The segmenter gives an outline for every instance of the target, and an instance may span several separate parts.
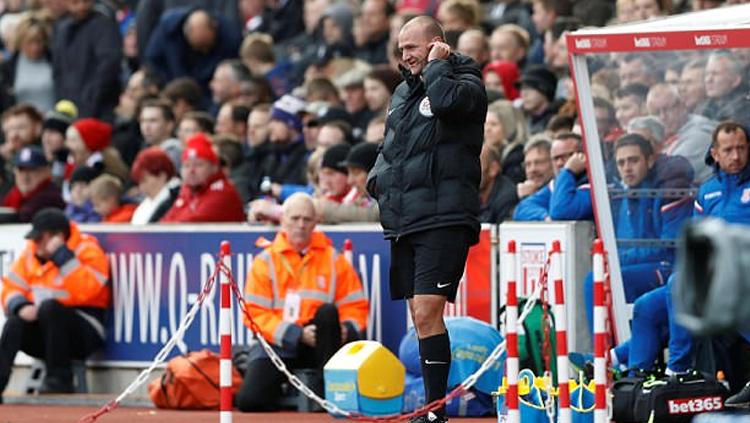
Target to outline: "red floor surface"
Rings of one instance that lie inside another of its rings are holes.
[[[188,411],[170,411],[150,409],[120,408],[100,417],[96,423],[154,422],[177,423],[218,422],[218,412]],[[94,411],[94,408],[80,407],[61,407],[30,405],[0,405],[0,423],[53,422],[76,422],[82,417]],[[244,413],[234,412],[233,417],[234,422],[271,422],[275,423],[290,422],[345,422],[345,420],[335,419],[323,413],[312,413],[308,414],[287,412],[281,413]],[[466,423],[486,423],[495,422],[496,418],[469,419],[465,418],[452,418],[451,421]]]

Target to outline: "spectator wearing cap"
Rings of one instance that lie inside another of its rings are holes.
[[[371,64],[388,64],[388,56],[387,51],[390,33],[390,19],[395,13],[395,8],[391,2],[387,0],[366,0],[362,3],[361,12],[357,22],[359,29],[360,37],[357,37],[358,44],[356,55],[357,58]]]
[[[400,73],[391,68],[389,65],[379,65],[372,68],[364,81],[365,97],[369,110],[373,113],[384,113],[389,105],[391,97],[397,87],[403,79]]]
[[[240,222],[245,220],[242,201],[234,186],[221,170],[218,156],[213,147],[209,138],[202,132],[189,139],[183,152],[181,174],[183,182],[179,195],[172,206],[161,221],[170,223],[187,222]]]
[[[151,35],[144,53],[145,62],[151,65],[167,82],[179,77],[191,77],[200,85],[206,96],[211,95],[209,83],[219,63],[226,59],[236,58],[241,42],[241,33],[236,24],[230,22],[223,16],[215,16],[204,9],[194,8],[187,9],[181,8],[165,12]]]
[[[557,77],[550,71],[543,66],[535,65],[524,71],[521,81],[521,89],[522,107],[529,120],[529,131],[532,135],[544,131],[548,122],[554,115],[557,112],[553,106],[557,84]]]
[[[95,210],[102,218],[102,223],[129,223],[131,220],[137,205],[127,201],[122,198],[124,191],[122,183],[116,177],[106,174],[102,174],[92,181],[89,187],[91,201]]]
[[[4,142],[0,147],[0,155],[9,163],[13,158],[23,147],[38,143],[41,132],[42,116],[37,109],[28,104],[18,104],[6,110],[2,115],[2,127],[4,138]]]
[[[76,166],[84,165],[93,167],[102,172],[109,173],[123,180],[127,180],[129,172],[127,167],[116,150],[110,146],[112,131],[112,126],[104,121],[92,118],[85,118],[76,121],[67,129],[66,134],[65,146],[70,150],[69,162]]]
[[[44,152],[47,159],[52,165],[53,178],[57,184],[62,181],[72,171],[72,167],[67,166],[68,151],[65,147],[65,136],[68,126],[72,123],[75,116],[66,111],[66,105],[73,105],[70,102],[62,101],[57,104],[64,103],[61,107],[47,112],[44,116],[42,127],[41,139]]]
[[[68,14],[56,24],[52,47],[53,73],[57,98],[71,99],[79,108],[79,114],[83,117],[94,117],[110,121],[114,119],[114,108],[118,103],[120,92],[120,67],[122,59],[122,42],[118,25],[114,20],[95,11],[93,0],[85,0],[74,2],[68,2]]]
[[[511,102],[518,98],[520,93],[516,85],[520,77],[520,73],[517,64],[511,61],[494,61],[487,64],[483,69],[483,79],[485,83],[485,87],[489,90],[494,90],[502,93],[503,97]]]
[[[82,165],[75,168],[70,177],[69,186],[70,193],[65,210],[66,216],[71,220],[78,223],[93,223],[101,221],[101,217],[94,209],[91,199],[89,189],[89,184],[101,174],[101,172],[89,166]]]
[[[37,146],[29,146],[24,148],[13,158],[13,167],[15,182],[14,186],[2,201],[2,205],[13,209],[17,211],[19,222],[30,222],[36,212],[46,207],[65,208],[65,203],[62,198],[59,190],[51,180],[51,168],[41,148]]]
[[[305,167],[309,153],[303,141],[302,130],[302,120],[299,114],[305,108],[305,101],[290,95],[285,95],[274,103],[270,113],[271,120],[268,126],[269,130],[269,140],[273,147],[273,153],[269,160],[265,161],[263,168],[263,175],[269,177],[272,182],[282,185],[287,184],[306,185]]]
[[[316,198],[314,201],[319,221],[323,223],[366,222],[377,222],[379,218],[378,202],[370,197],[366,190],[366,184],[367,176],[377,157],[378,145],[371,143],[359,143],[351,148],[343,161],[338,164],[347,171],[347,182],[352,188],[340,203],[327,198]],[[323,162],[326,159],[324,155]]]
[[[82,233],[76,224],[69,221],[60,209],[46,208],[34,216],[26,245],[2,280],[2,302],[7,318],[0,337],[0,394],[8,383],[13,363],[18,350],[45,361],[46,372],[39,393],[73,393],[73,377],[70,360],[84,360],[92,353],[103,346],[106,338],[104,322],[110,302],[109,267],[107,257],[94,236]]]
[[[341,204],[353,188],[348,184],[348,172],[344,162],[351,148],[349,144],[341,143],[327,148],[323,154],[318,174],[320,191],[318,196]]]
[[[174,203],[180,193],[180,181],[176,176],[176,170],[170,158],[159,147],[150,147],[141,151],[135,159],[131,172],[131,178],[137,185],[140,192],[144,197],[134,212],[131,223],[140,225],[157,222],[164,216]]]

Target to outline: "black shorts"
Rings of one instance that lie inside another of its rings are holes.
[[[468,253],[471,242],[470,229],[462,226],[454,226],[428,230],[407,235],[391,242],[390,291],[392,299],[409,299],[416,295],[431,294],[445,296],[449,302],[454,302],[460,280],[463,274]]]

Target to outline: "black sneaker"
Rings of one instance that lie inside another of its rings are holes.
[[[734,408],[750,408],[750,382],[748,382],[738,393],[726,399],[724,403],[725,407]]]
[[[443,423],[448,422],[447,417],[443,416],[442,417],[431,411],[423,415],[409,420],[409,423]]]

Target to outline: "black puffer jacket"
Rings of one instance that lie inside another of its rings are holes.
[[[480,153],[483,140],[483,128],[487,110],[487,100],[479,68],[473,60],[458,54],[451,54],[447,60],[436,60],[429,63],[424,70],[422,79],[412,76],[408,71],[404,72],[405,80],[397,87],[388,110],[385,140],[374,166],[368,177],[368,192],[379,201],[380,216],[386,238],[393,238],[425,230],[449,226],[467,226],[478,236],[479,226],[479,211]]]

